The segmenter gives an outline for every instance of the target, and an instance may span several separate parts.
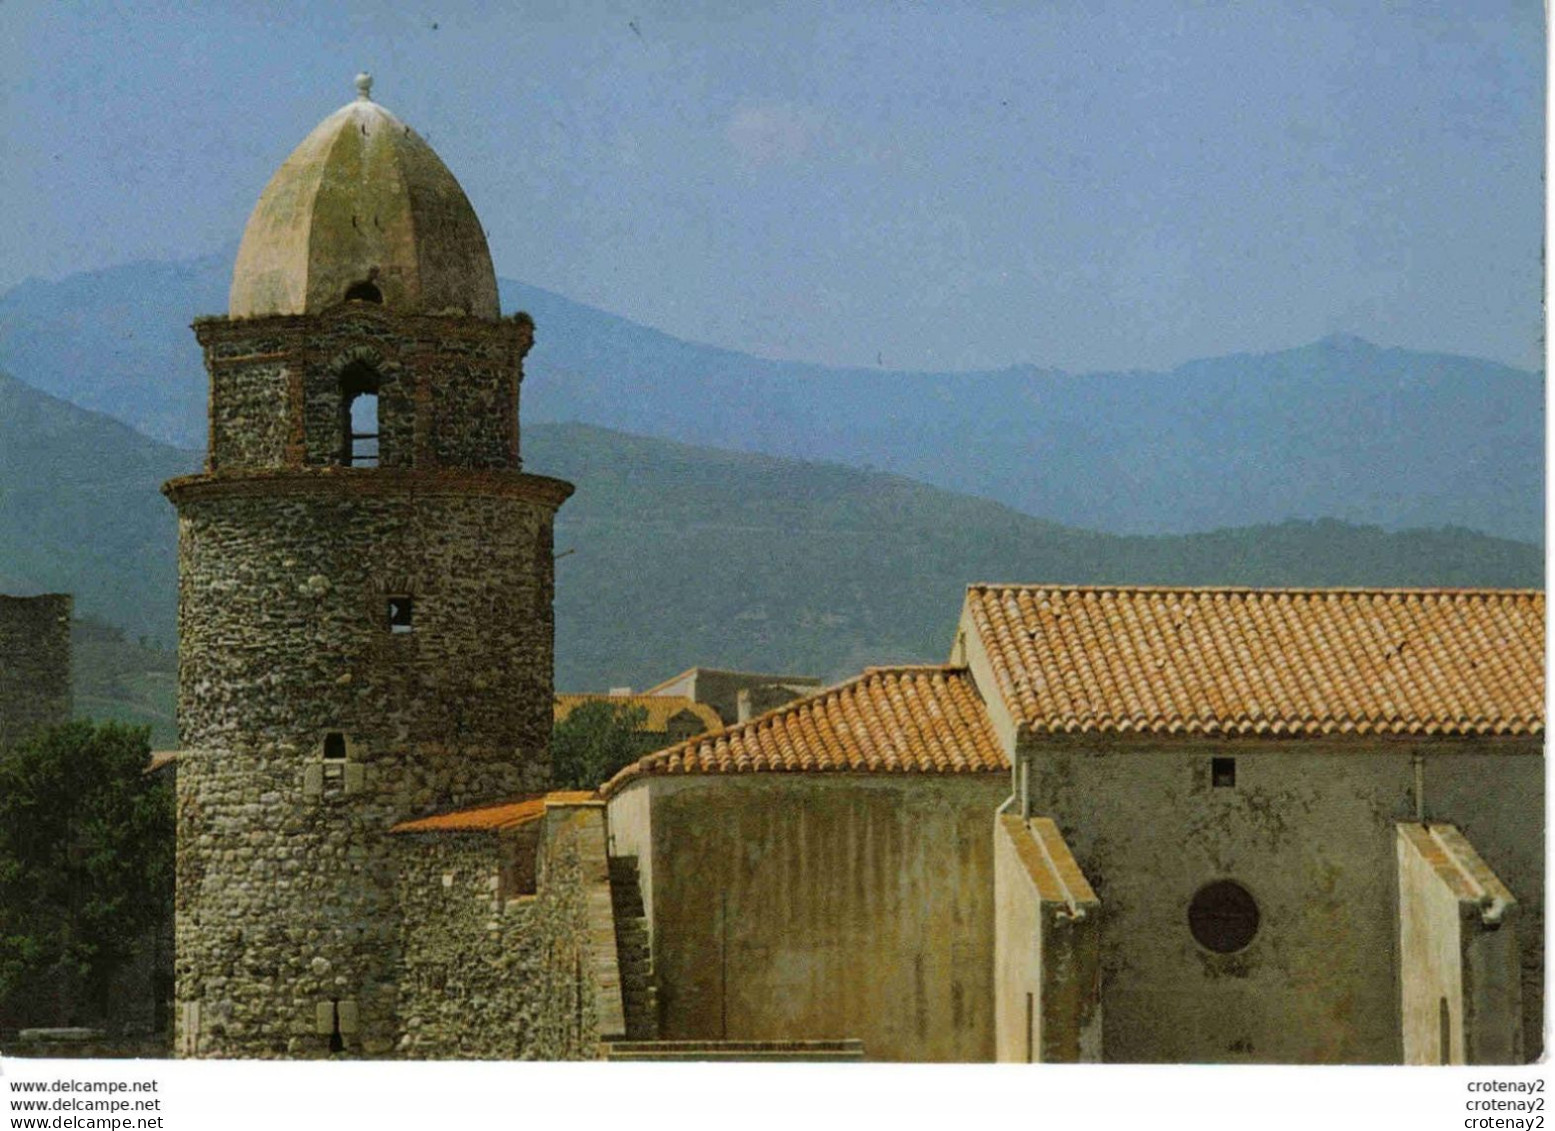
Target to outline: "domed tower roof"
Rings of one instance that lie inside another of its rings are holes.
[[[482,226],[458,182],[424,139],[369,97],[371,78],[360,74],[357,99],[326,118],[295,149],[266,186],[248,222],[237,256],[229,300],[230,318],[315,313],[351,298],[377,302],[396,312],[441,313],[453,311],[493,320],[500,317],[496,279]]]

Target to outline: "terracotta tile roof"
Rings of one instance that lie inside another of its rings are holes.
[[[869,668],[863,675],[713,735],[707,735],[649,755],[623,769],[600,791],[605,797],[639,776],[662,774],[777,772],[967,773],[1007,770],[1009,765],[973,683],[964,669],[936,666]]]
[[[401,823],[390,828],[391,833],[503,831],[519,827],[543,816],[548,805],[577,803],[596,799],[596,794],[588,791],[556,791],[545,794],[537,794],[501,803],[449,812]]]
[[[712,707],[685,696],[667,696],[647,694],[634,695],[578,694],[556,694],[553,717],[556,722],[562,721],[581,705],[592,702],[604,702],[627,707],[640,707],[648,713],[645,724],[639,729],[643,732],[665,732],[672,718],[684,711],[691,711],[707,730],[717,730],[723,726],[721,718]]]
[[[1285,590],[973,586],[967,592],[967,613],[991,661],[996,688],[1017,723],[1036,733],[1085,733],[1290,736],[1342,734],[1401,735],[1539,735],[1544,727],[1544,595],[1536,591],[1458,590]]]

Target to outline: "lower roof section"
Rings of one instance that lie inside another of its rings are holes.
[[[549,807],[560,805],[577,805],[597,800],[597,794],[587,791],[554,791],[549,793],[529,795],[489,805],[467,808],[400,823],[390,829],[390,833],[499,832],[514,829],[539,819]]]
[[[721,732],[703,736],[646,756],[627,766],[600,790],[606,798],[639,778],[656,775],[809,772],[923,773],[982,773],[1010,768],[970,675],[962,668],[928,665],[871,668],[855,678]]]

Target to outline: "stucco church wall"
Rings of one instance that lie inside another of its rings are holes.
[[[1002,817],[993,822],[997,915],[995,927],[995,993],[993,1002],[996,1034],[996,1059],[1002,1062],[1033,1063],[1040,1059],[1040,1014],[1042,1003],[1042,898],[1023,867],[1011,832],[1004,827]]]
[[[634,846],[651,876],[652,937],[663,1039],[861,1039],[871,1060],[986,1061],[993,1059],[993,891],[991,818],[1008,791],[1008,775],[838,774],[655,777],[632,785],[610,804],[616,851]],[[633,794],[651,793],[648,821],[624,801]]]
[[[995,933],[995,985],[996,1057],[1003,1062],[1062,1062],[1093,1061],[1100,1058],[1102,1025],[1097,982],[1102,909],[1050,819],[1029,820],[1006,813],[993,822],[996,914]]]
[[[1409,1064],[1463,1064],[1463,1014],[1460,907],[1458,894],[1439,877],[1431,862],[1420,854],[1401,831],[1398,840],[1400,899],[1403,1062]],[[1441,1008],[1445,1005],[1447,1026],[1442,1023]]]
[[[1517,937],[1517,904],[1471,846],[1451,825],[1402,823],[1397,828],[1402,1005],[1403,1060],[1409,1064],[1512,1064],[1523,1060]]]
[[[654,935],[654,867],[651,812],[654,793],[650,782],[641,782],[623,791],[610,799],[607,810],[608,850],[611,857],[633,856],[637,858],[639,888],[650,938]]]
[[[73,602],[70,595],[52,594],[33,597],[0,596],[0,748],[11,744],[37,728],[68,722],[72,712],[70,621]]]
[[[999,685],[981,633],[977,631],[969,608],[964,605],[961,614],[950,660],[951,665],[967,667],[975,685],[983,696],[988,716],[1003,749],[1008,752],[1016,749],[1018,744],[1017,724],[998,689]]]
[[[1521,959],[1528,1058],[1537,1058],[1542,1018],[1543,855],[1543,764],[1537,744],[1415,743],[1357,739],[1333,743],[1146,745],[1030,741],[1032,808],[1055,819],[1103,905],[1102,1000],[1105,1019],[1104,1059],[1127,1062],[1398,1062],[1402,1059],[1396,906],[1398,891],[1394,825],[1414,814],[1412,754],[1424,754],[1427,814],[1458,825],[1520,902],[1524,912]],[[1223,877],[1238,881],[1257,899],[1262,922],[1251,944],[1235,954],[1216,954],[1200,946],[1189,932],[1187,909],[1197,889]],[[1211,786],[1211,758],[1235,757],[1235,787]]]

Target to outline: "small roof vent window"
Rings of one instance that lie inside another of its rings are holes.
[[[363,281],[352,285],[346,292],[345,300],[382,304],[383,300],[382,292],[375,284],[369,281]]]

